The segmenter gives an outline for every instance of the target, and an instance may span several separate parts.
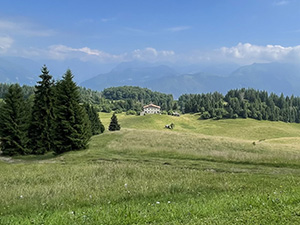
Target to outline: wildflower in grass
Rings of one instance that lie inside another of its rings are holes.
[[[172,203],[170,202],[172,201],[168,201],[168,204]]]
[[[20,195],[21,200],[23,197],[23,195]]]
[[[158,202],[157,200],[156,204],[160,204],[159,200]]]
[[[125,182],[124,187],[127,189],[128,184],[126,183]]]

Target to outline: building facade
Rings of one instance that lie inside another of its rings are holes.
[[[145,105],[143,108],[143,114],[160,114],[161,112],[161,107],[153,104],[152,103],[148,105]]]

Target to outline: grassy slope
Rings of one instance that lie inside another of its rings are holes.
[[[41,157],[20,157],[12,159],[12,163],[0,162],[0,224],[83,224],[204,224],[298,224],[300,212],[300,164],[299,160],[300,154],[299,143],[300,125],[277,122],[257,121],[248,119],[226,120],[215,121],[211,120],[197,120],[197,116],[187,115],[176,117],[154,115],[150,116],[128,116],[117,114],[122,128],[120,132],[109,132],[93,137],[88,150],[72,152],[56,157],[49,155]],[[107,128],[111,114],[100,114],[102,120]],[[172,122],[176,125],[174,130],[164,130],[164,125]]]

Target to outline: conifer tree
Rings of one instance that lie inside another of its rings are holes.
[[[116,114],[117,113],[113,113],[112,118],[111,116],[111,121],[109,126],[109,130],[112,131],[120,130],[121,128],[119,124],[118,125],[118,120]]]
[[[91,125],[91,129],[92,135],[95,135],[103,133],[105,129],[104,126],[100,120],[98,113],[93,106],[88,105],[90,104],[85,104],[85,108],[89,118]]]
[[[31,153],[28,147],[28,122],[30,113],[30,109],[24,98],[21,87],[17,84],[15,84],[10,86],[4,98],[4,102],[1,106],[0,111],[0,143],[1,149],[4,155],[16,155],[20,154],[23,155]]]
[[[80,103],[80,97],[78,88],[73,80],[73,76],[71,70],[67,70],[63,77],[61,81],[57,82],[56,89],[56,102],[55,113],[56,117],[55,124],[55,142],[56,148],[53,150],[58,154],[69,151],[82,149],[86,148],[91,135],[90,122],[87,114],[84,108]]]
[[[32,111],[32,115],[30,129],[30,133],[29,131],[31,142],[31,146],[34,154],[43,154],[46,152],[51,151],[54,147],[53,139],[54,135],[54,102],[55,98],[54,87],[54,82],[46,66],[44,65],[41,70],[42,74],[40,75],[41,81],[37,82],[34,99]]]

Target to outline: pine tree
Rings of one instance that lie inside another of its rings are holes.
[[[53,139],[54,135],[54,102],[55,98],[54,87],[54,82],[46,66],[44,65],[41,71],[43,73],[39,76],[41,79],[41,81],[38,81],[38,85],[35,86],[36,90],[35,91],[34,101],[33,105],[31,123],[29,131],[31,141],[31,145],[34,154],[43,154],[46,152],[51,151],[54,147]]]
[[[16,155],[20,154],[22,155],[29,154],[30,150],[28,148],[28,124],[29,120],[28,115],[30,115],[30,111],[28,105],[24,99],[21,87],[17,84],[15,84],[10,86],[7,93],[4,98],[4,104],[1,105],[0,114],[0,143],[1,149],[4,155]]]
[[[112,118],[111,116],[111,121],[109,126],[109,130],[112,131],[120,130],[121,128],[119,124],[118,125],[118,120],[116,114],[117,113],[113,113]]]
[[[88,105],[90,104],[85,104],[85,108],[89,118],[91,125],[91,129],[92,135],[95,135],[103,133],[105,129],[104,126],[100,120],[98,113],[93,106]]]
[[[80,103],[80,97],[78,89],[75,82],[73,82],[73,76],[71,70],[67,70],[61,81],[57,82],[56,89],[56,102],[55,113],[56,117],[55,124],[55,142],[56,148],[53,150],[58,154],[69,151],[82,149],[86,148],[91,135],[90,120],[89,122],[88,116],[84,108]]]

